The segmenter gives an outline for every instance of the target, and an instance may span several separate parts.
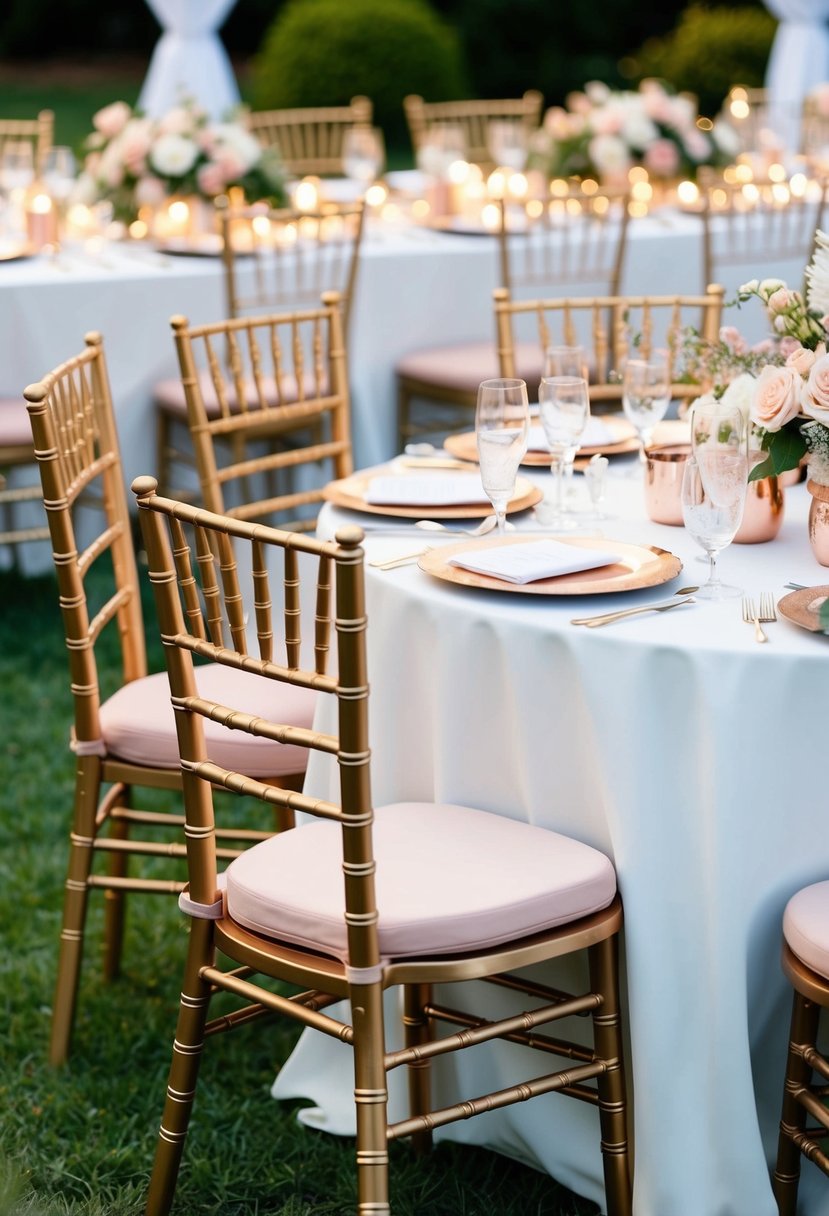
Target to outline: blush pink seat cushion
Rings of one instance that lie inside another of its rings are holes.
[[[154,387],[153,392],[155,403],[167,412],[185,417],[187,412],[184,389],[180,378],[171,378],[158,382]],[[281,403],[291,404],[297,402],[297,386],[295,377],[286,374],[282,381],[282,398],[278,397],[274,377],[263,377],[262,386],[267,405],[274,407]],[[218,400],[211,375],[206,370],[199,373],[199,381],[206,412],[209,418],[216,418],[220,413]],[[304,377],[304,394],[306,399],[315,399],[319,391],[324,394],[328,392],[327,383],[323,382],[319,390],[312,373]],[[254,382],[251,377],[245,377],[246,399],[254,408],[258,407],[259,400]],[[227,384],[228,402],[231,412],[238,409],[237,395],[233,384]]]
[[[167,673],[159,673],[126,684],[102,705],[100,713],[101,729],[108,755],[157,768],[179,768],[179,752]],[[277,723],[311,728],[316,696],[312,690],[296,688],[252,674],[212,664],[195,668],[199,694],[204,698]],[[205,737],[209,759],[222,766],[258,778],[276,777],[305,771],[307,759],[306,749],[261,738],[205,720]]]
[[[20,398],[0,398],[0,447],[33,447],[33,437],[25,401]]]
[[[790,899],[785,910],[783,924],[784,937],[792,952],[807,966],[829,980],[829,880],[805,887]]]
[[[387,959],[481,950],[571,922],[608,906],[616,891],[615,870],[606,856],[591,847],[557,833],[482,811],[450,804],[402,803],[377,808],[373,836],[375,854],[380,953]],[[264,937],[275,938],[347,961],[340,827],[332,822],[315,822],[252,847],[227,867],[227,913],[233,920]]]
[[[437,386],[476,393],[481,380],[501,377],[496,349],[492,343],[482,342],[413,351],[398,361],[395,370],[398,376],[414,379]],[[515,350],[517,376],[534,388],[539,382],[544,370],[543,352],[536,343],[517,343]]]

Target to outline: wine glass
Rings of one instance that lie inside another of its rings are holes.
[[[476,436],[482,485],[493,506],[500,536],[506,532],[506,508],[514,493],[518,467],[527,449],[529,425],[529,408],[526,382],[519,379],[504,378],[484,381],[479,385],[476,412]]]
[[[640,465],[644,466],[646,462],[645,448],[650,444],[655,426],[665,416],[670,400],[670,385],[667,352],[654,351],[648,359],[629,359],[624,367],[622,401],[624,414],[637,430],[640,443]]]
[[[541,422],[551,454],[551,471],[554,483],[553,501],[554,521],[557,526],[575,526],[575,518],[564,506],[563,484],[569,468],[572,472],[573,462],[589,418],[589,397],[587,379],[579,376],[544,376],[539,385],[539,403]]]
[[[382,171],[385,163],[385,152],[382,131],[377,128],[361,125],[349,128],[344,132],[342,150],[343,165],[347,177],[359,183],[366,189],[373,183]]]
[[[7,192],[24,191],[32,184],[35,176],[34,149],[31,140],[8,140],[3,143],[0,159],[0,184]]]
[[[709,578],[696,594],[701,598],[720,600],[741,594],[741,589],[720,582],[716,562],[717,555],[733,541],[741,523],[747,486],[748,460],[745,443],[735,444],[718,444],[706,445],[687,461],[683,476],[681,495],[683,518],[686,529],[703,549],[709,558]]]
[[[587,353],[584,347],[580,345],[551,345],[545,349],[545,369],[544,376],[549,377],[577,377],[588,380],[588,364]]]
[[[42,173],[43,182],[53,200],[62,205],[66,203],[74,187],[76,172],[76,162],[74,154],[71,148],[67,146],[53,146],[46,154],[43,164]]]
[[[518,172],[524,169],[528,151],[528,134],[521,122],[506,120],[494,120],[489,123],[487,129],[487,147],[495,165]]]

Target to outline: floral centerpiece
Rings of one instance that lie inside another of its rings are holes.
[[[285,200],[284,177],[276,151],[264,149],[241,121],[211,122],[206,113],[188,98],[159,119],[150,119],[120,100],[95,113],[93,120],[94,129],[85,142],[86,156],[72,201],[88,203],[111,201],[116,218],[127,221],[134,219],[141,205],[156,207],[172,195],[186,195],[212,200],[232,187],[240,187],[251,202],[266,199],[278,205]]]
[[[606,179],[621,178],[635,165],[641,165],[655,178],[693,177],[701,165],[727,165],[739,151],[739,142],[732,128],[722,121],[699,120],[694,97],[684,93],[674,94],[657,79],[642,80],[638,91],[613,91],[602,82],[590,82],[583,91],[568,95],[567,108],[551,107],[547,112],[542,126],[533,138],[529,166],[544,171],[549,177],[596,176]]]

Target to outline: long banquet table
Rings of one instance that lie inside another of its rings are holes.
[[[142,243],[114,243],[91,250],[69,246],[58,258],[45,256],[0,263],[0,394],[14,395],[81,347],[85,332],[99,329],[104,336],[127,480],[155,469],[152,389],[155,381],[178,373],[168,319],[182,313],[195,324],[218,320],[225,311],[220,259],[162,255]],[[373,216],[368,224],[359,267],[349,347],[355,463],[359,468],[390,457],[396,448],[395,362],[405,353],[424,346],[493,338],[492,291],[499,281],[496,238],[450,234],[403,222],[389,223]],[[666,210],[632,221],[622,283],[624,293],[696,293],[702,290],[702,229],[699,217]],[[795,263],[769,264],[758,249],[757,263],[733,270],[725,280],[726,299],[733,298],[742,278],[779,274],[794,284],[802,281],[803,266]],[[753,339],[762,336],[767,326],[756,304],[738,315],[739,326]],[[561,295],[574,289],[561,283]]]
[[[597,525],[607,538],[661,546],[681,557],[685,569],[669,584],[623,595],[556,598],[468,589],[438,581],[413,565],[386,572],[367,567],[373,801],[433,799],[477,806],[571,834],[609,853],[616,866],[625,907],[626,980],[631,1042],[629,1065],[635,1112],[635,1216],[775,1216],[768,1166],[774,1157],[791,999],[779,965],[782,910],[794,890],[829,873],[824,744],[829,660],[828,641],[783,619],[768,626],[769,644],[758,646],[736,600],[698,604],[590,630],[570,625],[572,616],[655,600],[706,575],[696,545],[683,529],[654,525],[644,517],[641,482],[612,476],[607,503],[619,516]],[[485,1144],[550,1172],[578,1193],[603,1202],[596,1111],[550,1096],[444,1129],[446,1137]],[[788,580],[812,586],[829,580],[812,556],[806,534],[807,492],[800,486],[788,490],[783,530],[771,544],[732,545],[721,557],[723,575],[755,596],[770,590],[778,601]],[[349,1056],[331,1041],[308,1030],[274,1085],[278,1097],[303,1096],[316,1104],[301,1115],[308,1124],[339,1133],[351,1132]],[[500,1066],[517,1047],[487,1045],[440,1073],[441,1102],[507,1084]],[[400,536],[398,522],[328,507],[320,523],[326,536],[345,520],[366,525],[366,555],[384,557],[442,537],[429,533]],[[804,1216],[829,1215],[829,1185],[806,1163],[800,1197]],[[309,770],[308,785],[315,794],[334,794],[332,773],[323,760]],[[392,1103],[399,1109],[404,1096],[392,1086]]]

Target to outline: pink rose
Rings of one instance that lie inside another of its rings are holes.
[[[227,185],[227,180],[221,166],[214,162],[210,162],[198,168],[197,177],[198,186],[201,193],[211,197],[222,193]]]
[[[746,348],[746,343],[744,338],[736,327],[732,326],[724,326],[720,328],[719,335],[720,340],[732,351],[736,354],[741,354],[745,352]]]
[[[138,119],[130,122],[122,134],[120,141],[121,154],[126,167],[135,177],[144,172],[147,157],[152,143],[151,125],[147,119]]]
[[[99,110],[93,117],[93,125],[105,138],[110,139],[118,135],[124,128],[131,115],[131,108],[124,101],[117,101]]]
[[[216,150],[215,161],[224,176],[226,183],[234,182],[243,176],[247,167],[234,149],[226,146]]]
[[[816,360],[816,356],[814,352],[802,347],[798,347],[789,354],[786,360],[786,366],[792,368],[802,377],[808,376]]]
[[[802,393],[802,406],[803,412],[813,419],[825,424],[829,424],[829,357],[825,354],[815,360],[810,370],[808,379]]]
[[[786,313],[796,301],[796,294],[786,288],[780,288],[772,293],[767,302],[767,307],[771,313],[780,314]]]
[[[648,171],[657,176],[668,177],[674,176],[678,172],[679,166],[679,155],[676,145],[668,139],[657,139],[650,144],[645,151],[644,158],[644,164]]]
[[[777,347],[778,353],[786,358],[801,348],[801,344],[797,339],[790,335],[786,335],[781,338]],[[756,344],[752,347],[752,351],[758,353],[773,353],[775,349],[775,344],[774,339],[765,339],[761,342]]]
[[[800,409],[800,393],[802,381],[798,373],[791,367],[765,366],[757,379],[750,409],[751,420],[764,429],[775,432],[798,414]]]

